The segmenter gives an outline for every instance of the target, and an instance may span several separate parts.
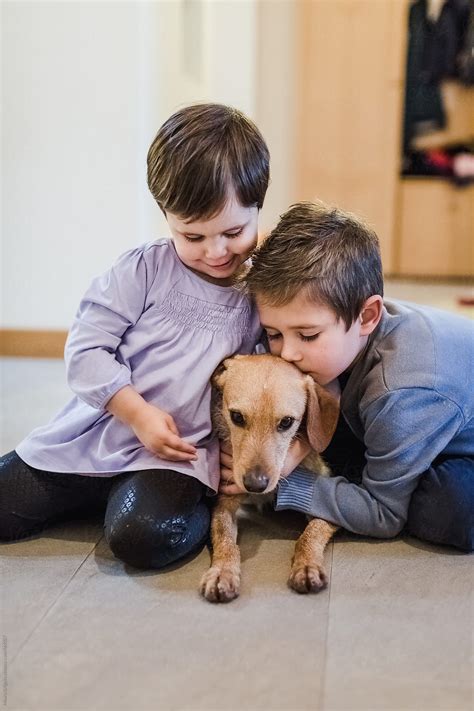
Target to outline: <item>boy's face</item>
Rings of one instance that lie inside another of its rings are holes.
[[[258,207],[243,207],[234,197],[230,197],[222,211],[216,216],[207,220],[189,222],[168,211],[166,215],[178,256],[186,266],[203,276],[206,280],[223,285],[231,282],[231,278],[257,245]]]
[[[326,306],[311,303],[302,295],[298,295],[287,305],[278,307],[266,305],[257,299],[257,304],[261,322],[267,333],[272,354],[280,356],[285,360],[293,363],[302,371],[312,376],[315,381],[324,386],[330,383],[349,367],[366,344],[368,336],[364,335],[364,329],[360,320],[356,320],[347,332],[343,320],[338,320],[334,312]]]

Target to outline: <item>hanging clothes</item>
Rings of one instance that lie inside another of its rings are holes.
[[[440,88],[440,83],[443,78],[460,78],[460,56],[465,44],[471,6],[470,0],[448,0],[439,8],[425,0],[418,0],[411,5],[409,15],[409,31],[406,78],[404,131],[404,153],[408,151],[413,137],[424,132],[445,128],[446,120]]]
[[[466,33],[463,47],[462,47],[459,59],[459,68],[460,78],[463,83],[468,86],[474,86],[474,0],[471,0],[468,27]]]

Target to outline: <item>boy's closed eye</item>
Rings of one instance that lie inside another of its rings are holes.
[[[320,334],[319,332],[315,334],[306,334],[298,333],[298,337],[304,342],[310,342],[316,340]],[[277,332],[278,333],[270,333],[267,330],[266,333],[268,341],[274,341],[281,338],[281,334]]]
[[[308,335],[310,334],[298,334],[302,341],[306,342],[310,342],[315,340],[319,337],[320,333],[318,332],[319,333]]]
[[[268,329],[265,329],[265,331],[268,341],[275,341],[281,338],[281,333],[277,332],[272,332],[274,333],[269,332]]]

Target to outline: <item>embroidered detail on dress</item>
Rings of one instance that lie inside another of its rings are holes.
[[[159,313],[184,326],[198,328],[215,332],[231,332],[241,334],[246,334],[250,331],[251,321],[250,307],[248,303],[241,306],[233,306],[209,302],[172,289],[158,308]]]

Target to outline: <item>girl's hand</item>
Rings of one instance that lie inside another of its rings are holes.
[[[233,467],[232,448],[230,444],[222,441],[220,443],[220,468],[221,476],[219,488],[219,493],[231,495],[246,493],[245,490],[239,488],[233,481]]]
[[[179,437],[179,432],[171,415],[146,402],[129,423],[137,437],[148,450],[164,459],[172,461],[192,461],[197,459],[197,449]]]

